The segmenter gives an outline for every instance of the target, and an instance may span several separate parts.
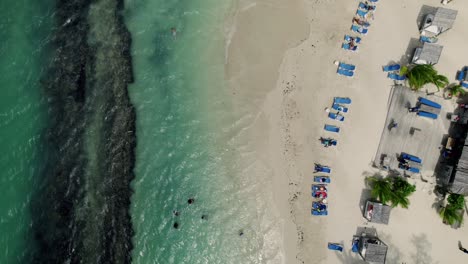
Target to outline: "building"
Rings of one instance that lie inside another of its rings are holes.
[[[444,8],[439,7],[432,13],[427,14],[424,19],[420,32],[424,36],[437,36],[453,27],[457,14],[457,11],[455,10]]]
[[[421,65],[422,64],[429,64],[433,65],[438,63],[440,57],[442,52],[443,46],[435,44],[429,43],[424,43],[422,47],[420,47],[416,48],[412,59],[412,63]]]

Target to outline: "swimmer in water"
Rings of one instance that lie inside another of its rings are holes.
[[[176,37],[177,33],[177,29],[174,27],[172,27],[171,30],[171,32],[174,38]]]

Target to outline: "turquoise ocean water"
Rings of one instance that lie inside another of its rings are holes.
[[[260,207],[264,205],[254,186],[245,183],[249,175],[243,175],[242,153],[238,150],[247,148],[235,139],[249,122],[242,113],[233,108],[224,75],[225,45],[224,33],[226,16],[230,14],[234,1],[199,0],[195,1],[126,0],[123,14],[132,38],[131,54],[135,81],[129,87],[129,93],[137,114],[137,139],[134,190],[130,212],[134,230],[132,258],[134,263],[266,263],[280,253],[265,251],[277,248],[274,241],[266,241]],[[2,234],[0,241],[0,263],[24,263],[35,249],[31,221],[31,194],[44,167],[44,149],[41,144],[47,121],[46,99],[41,92],[40,81],[49,64],[51,53],[48,45],[53,27],[54,1],[45,1],[30,3],[9,0],[1,2],[0,31],[2,41],[0,45],[0,85],[1,89],[0,122],[0,145],[4,152],[0,160],[2,171],[0,180],[3,196],[0,202],[0,230]],[[178,30],[175,38],[171,33],[172,26]],[[186,202],[190,197],[196,200],[191,206]],[[179,212],[179,217],[173,214],[174,209]],[[178,229],[173,228],[174,223],[178,223]]]

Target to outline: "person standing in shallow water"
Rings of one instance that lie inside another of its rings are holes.
[[[174,27],[172,27],[171,30],[172,35],[175,40],[177,33],[177,29]]]
[[[192,204],[196,201],[195,200],[194,198],[189,198],[187,202],[189,203],[187,204]]]

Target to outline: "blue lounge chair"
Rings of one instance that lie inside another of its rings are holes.
[[[356,66],[351,64],[347,64],[342,62],[341,61],[338,65],[339,68],[350,71],[354,71],[356,68]]]
[[[312,215],[316,215],[319,216],[323,215],[324,216],[328,215],[328,206],[325,204],[321,202],[313,202],[312,206],[312,210],[311,211]]]
[[[378,2],[378,0],[369,0],[369,2],[373,2],[374,3]]]
[[[425,117],[433,119],[437,119],[438,115],[436,115],[436,114],[423,111],[419,111],[417,114],[418,116]]]
[[[328,249],[333,250],[339,251],[342,252],[344,247],[342,247],[344,246],[338,243],[328,243]]]
[[[400,163],[399,163],[398,167],[401,169],[415,173],[419,173],[420,171],[419,169],[415,167],[411,167],[407,165]]]
[[[344,40],[349,42],[350,41],[352,40],[350,39],[354,39],[355,43],[358,44],[361,42],[361,38],[359,37],[353,37],[349,35],[345,35],[344,38]]]
[[[359,250],[359,244],[360,238],[356,236],[354,238],[353,236],[352,247],[352,252],[357,253]]]
[[[312,197],[316,198],[325,199],[328,197],[328,193],[327,190],[326,185],[322,184],[318,185],[312,185]]]
[[[367,28],[366,30],[366,28],[355,25],[352,25],[351,30],[355,32],[359,33],[363,35],[367,34],[368,30]]]
[[[348,108],[343,106],[339,104],[334,103],[332,106],[332,108],[338,111],[346,113],[348,112]]]
[[[403,152],[401,154],[401,158],[404,158],[402,159],[413,161],[417,163],[422,163],[422,161],[419,157]]]
[[[329,113],[328,117],[331,119],[332,119],[340,121],[344,121],[345,117],[339,114],[335,113]]]
[[[396,71],[400,70],[401,67],[400,64],[391,64],[393,65],[389,65],[383,66],[383,71],[386,72],[392,71]]]
[[[314,182],[320,183],[324,184],[322,183],[329,183],[331,182],[330,177],[326,176],[314,176]]]
[[[468,88],[468,83],[466,82],[461,82],[461,86],[465,88]]]
[[[398,81],[402,81],[406,79],[406,76],[404,75],[400,75],[393,73],[388,73],[387,77],[393,80]]]
[[[421,104],[423,104],[436,108],[441,109],[441,105],[437,103],[422,97],[419,97],[418,100]]]
[[[355,74],[354,73],[353,71],[345,70],[341,68],[339,68],[338,67],[337,74],[342,75],[347,77],[351,77]]]
[[[375,10],[376,6],[375,8],[375,4],[374,6],[368,5],[362,2],[360,2],[358,7],[366,11],[370,10],[369,9],[369,6],[373,7],[373,10]]]
[[[327,166],[323,166],[319,164],[315,164],[314,173],[319,172],[327,173],[331,173],[331,168],[330,168]]]
[[[325,138],[321,137],[319,140],[321,141],[321,143],[324,147],[335,146],[337,145],[337,140],[330,138]]]
[[[438,39],[434,37],[420,36],[420,39],[419,40],[423,43],[435,43],[439,40]]]
[[[350,45],[351,44],[345,43],[343,43],[342,46],[343,49],[351,51],[356,51],[358,47],[356,46],[355,45],[352,49]]]
[[[459,81],[463,81],[465,77],[466,71],[462,70],[463,71],[459,71],[459,72],[456,79]]]
[[[340,129],[339,127],[332,125],[325,125],[324,127],[324,131],[325,130],[330,132],[339,133]]]
[[[366,11],[358,9],[356,13],[356,15],[360,16],[364,18],[365,18],[368,12],[366,9]]]
[[[352,102],[350,98],[346,97],[334,97],[334,104],[351,104],[351,102]]]

